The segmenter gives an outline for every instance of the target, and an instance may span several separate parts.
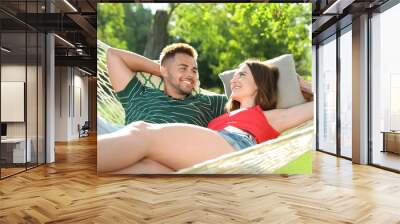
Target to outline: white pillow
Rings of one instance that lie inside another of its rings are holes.
[[[278,97],[277,108],[282,109],[288,108],[306,102],[301,92],[300,86],[297,78],[297,74],[295,69],[295,65],[293,57],[291,54],[286,54],[263,62],[267,64],[272,64],[276,66],[279,70],[278,91]],[[224,86],[225,92],[228,98],[231,96],[230,82],[236,70],[230,70],[219,74]]]

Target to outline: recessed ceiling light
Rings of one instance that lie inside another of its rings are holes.
[[[60,40],[68,45],[73,48],[75,48],[75,45],[74,45],[65,39],[60,36],[56,34],[53,35],[58,38]]]
[[[346,8],[354,2],[356,0],[337,0],[325,10],[324,11],[322,14],[326,15],[327,14],[342,14],[344,9]]]
[[[7,53],[10,53],[12,51],[4,47],[1,47],[1,51],[3,51]]]
[[[78,67],[78,71],[79,70],[84,73],[90,76],[93,75],[87,71],[82,69]]]
[[[70,2],[67,1],[69,0],[63,0],[65,4],[67,4],[69,7],[70,8],[75,12],[79,12],[78,11]]]

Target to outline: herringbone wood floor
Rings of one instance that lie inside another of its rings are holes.
[[[194,176],[178,177],[174,176],[140,177],[117,176],[113,177],[96,177],[96,142],[94,136],[68,144],[58,144],[56,150],[56,163],[40,167],[7,179],[0,181],[0,223],[178,223],[374,223],[400,223],[400,175],[372,167],[353,165],[348,161],[320,153],[315,153],[314,166],[314,174],[310,176],[297,175],[289,176]]]

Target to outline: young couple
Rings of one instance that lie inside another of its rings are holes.
[[[222,155],[244,149],[259,143],[278,137],[282,132],[313,118],[313,102],[309,102],[286,109],[276,109],[277,101],[279,72],[276,67],[253,60],[246,60],[238,68],[230,82],[232,93],[229,99],[222,95],[209,96],[200,94],[191,95],[198,79],[197,61],[197,53],[194,48],[189,45],[179,43],[170,45],[164,48],[160,56],[160,65],[146,58],[131,52],[110,48],[107,52],[107,65],[111,83],[125,111],[125,119],[127,126],[115,132],[98,137],[98,159],[97,164],[99,173],[124,174],[164,174],[173,172]],[[147,72],[161,77],[164,82],[164,91],[149,88],[142,85],[136,76],[139,71]],[[311,89],[306,86],[304,82],[300,82],[302,89],[311,93]]]

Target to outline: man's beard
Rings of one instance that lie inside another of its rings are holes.
[[[174,76],[170,73],[168,73],[168,78],[167,78],[169,85],[170,88],[174,88],[176,90],[178,94],[187,95],[191,93],[193,89],[194,88],[187,89],[189,90],[182,88],[181,89],[180,82],[181,81],[177,80],[178,83],[175,83],[174,80]]]

